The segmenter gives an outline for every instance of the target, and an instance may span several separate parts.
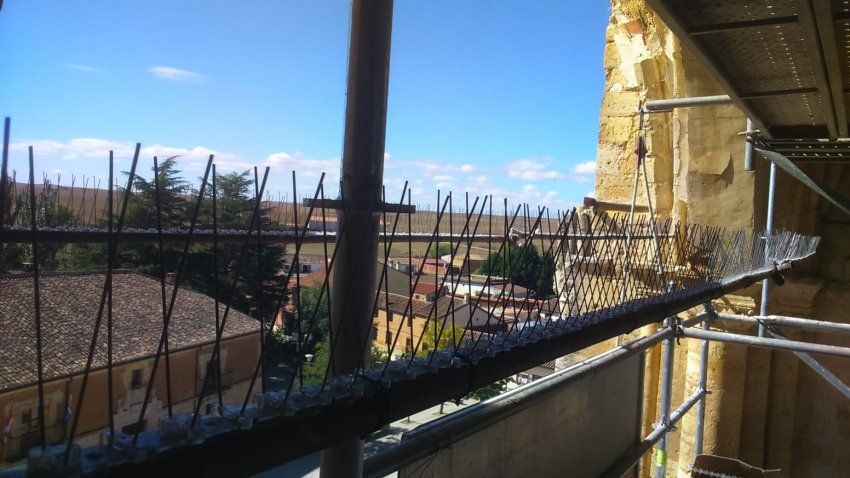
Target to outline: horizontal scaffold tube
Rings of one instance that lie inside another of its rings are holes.
[[[680,330],[681,335],[688,338],[740,344],[773,349],[830,355],[850,358],[850,348],[829,345],[753,336],[683,327]]]
[[[837,323],[833,322],[784,316],[768,315],[770,316],[748,316],[720,313],[716,316],[721,319],[751,324],[757,325],[761,322],[771,325],[794,327],[809,330],[850,335],[850,324]]]
[[[710,105],[725,104],[731,104],[733,100],[727,95],[714,95],[712,96],[706,96],[683,98],[660,99],[652,100],[647,100],[644,104],[644,110],[647,112],[666,112],[676,108],[683,108]]]

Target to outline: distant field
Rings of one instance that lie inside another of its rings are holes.
[[[79,217],[82,225],[95,225],[105,217],[108,192],[105,188],[94,188],[90,180],[85,188],[79,179],[74,187],[70,187],[70,180],[64,179],[58,188],[59,204],[70,208],[72,213]],[[470,221],[468,232],[472,232],[478,221],[477,234],[486,234],[491,232],[495,236],[501,236],[506,227],[504,215],[495,210],[491,219],[488,207],[479,218],[477,209]],[[263,205],[272,219],[284,227],[294,227],[295,211],[292,203],[283,201],[264,201]],[[436,228],[437,212],[419,207],[409,220],[413,233],[432,233]],[[462,233],[466,221],[464,209],[455,208],[453,213],[445,212],[440,222],[440,233],[446,233],[451,230],[454,234]],[[518,229],[529,229],[537,217],[525,217],[518,215],[513,226]],[[400,216],[396,231],[400,238],[408,232],[408,216]],[[298,222],[302,228],[307,220],[309,208],[298,204],[297,209]],[[16,195],[26,194],[27,184],[17,182],[13,187]],[[551,211],[549,221],[552,231],[557,228],[557,211]],[[390,232],[395,221],[395,214],[386,214],[387,231]],[[393,255],[407,256],[407,246],[398,248],[393,246]],[[424,244],[414,244],[414,255],[423,253]],[[115,192],[114,206],[117,210],[120,199],[120,192]],[[313,209],[312,216],[321,217],[321,212],[317,209]],[[547,231],[545,216],[540,227]],[[36,184],[36,194],[42,190],[42,184]],[[336,213],[330,211],[325,211],[328,217]],[[498,208],[503,208],[499,203]]]

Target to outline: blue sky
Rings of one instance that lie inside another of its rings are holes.
[[[143,143],[142,167],[149,170],[153,155],[183,154],[179,165],[191,177],[199,176],[207,154],[215,152],[220,170],[239,170],[255,165],[272,166],[270,191],[287,190],[290,170],[296,169],[306,192],[321,170],[337,179],[342,142],[350,5],[343,0],[251,2],[149,0],[145,2],[6,0],[0,15],[0,47],[4,53],[0,73],[0,115],[12,117],[11,168],[26,172],[25,145],[35,146],[37,171],[62,172],[64,185],[72,175],[103,176],[106,172],[106,151],[113,148],[125,170],[135,141]],[[403,180],[412,181],[415,203],[435,203],[436,189],[506,196],[512,200],[563,207],[576,203],[593,189],[599,109],[604,82],[602,58],[609,5],[604,1],[498,1],[395,0],[385,172],[389,195],[398,194]]]

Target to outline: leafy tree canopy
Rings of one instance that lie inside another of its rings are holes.
[[[533,244],[529,244],[525,247],[508,246],[500,252],[492,252],[480,266],[476,273],[486,275],[492,275],[507,278],[517,284],[532,290],[540,298],[552,296],[555,269],[554,261],[548,251],[542,258]]]

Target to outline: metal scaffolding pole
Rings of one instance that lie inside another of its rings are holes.
[[[849,387],[831,372],[807,353],[801,352],[794,352],[795,355],[808,366],[847,398],[850,399],[850,387]],[[783,340],[789,340],[789,339],[777,331],[770,328],[768,328],[769,333],[778,339]]]
[[[794,327],[807,330],[830,333],[850,335],[850,324],[837,323],[825,321],[784,316],[744,316],[742,315],[721,313],[716,316],[721,319],[750,324],[757,325],[761,324]]]
[[[752,317],[733,314],[717,314],[717,318],[743,323],[765,325],[769,334],[774,337],[781,340],[790,340],[771,325],[781,325],[822,332],[850,335],[850,324],[843,324],[784,316]],[[802,352],[793,352],[797,357],[846,397],[850,399],[850,387],[842,381],[809,354]]]
[[[773,232],[773,226],[775,199],[775,194],[777,179],[777,165],[771,161],[770,166],[770,173],[767,210],[766,224],[764,233],[765,237],[765,262],[771,261],[770,254],[770,237]],[[770,278],[765,278],[762,282],[760,309],[760,315],[766,316],[768,308],[770,283]],[[760,323],[758,329],[758,337],[766,337],[764,325]]]
[[[746,137],[744,160],[744,171],[755,171],[754,151],[754,147],[753,143],[749,139],[749,135],[754,133],[754,124],[750,118],[747,118],[746,127]]]
[[[697,339],[740,344],[772,349],[803,352],[837,356],[850,358],[850,348],[828,345],[761,337],[703,330],[686,327],[679,328],[679,334],[684,337]]]
[[[670,425],[670,408],[674,367],[675,349],[675,337],[667,337],[663,343],[663,358],[661,374],[661,391],[659,421],[654,427],[655,430],[662,429],[664,430],[660,437],[657,449],[656,470],[655,474],[656,478],[664,478],[666,474],[667,458],[667,430]],[[675,329],[676,316],[671,316],[666,319],[666,327],[670,329]],[[673,288],[673,284],[668,284],[668,291],[672,292]]]
[[[714,95],[712,96],[704,96],[684,98],[659,99],[655,100],[647,100],[644,104],[644,111],[650,113],[669,112],[676,108],[684,108],[700,106],[724,104],[731,104],[733,100],[727,95]]]
[[[706,402],[704,394],[697,406],[697,417],[694,441],[695,456],[701,455],[703,450],[705,414]],[[700,390],[707,390],[707,377],[709,354],[709,342],[705,339],[700,346],[700,352],[701,358],[700,362],[699,383]],[[709,321],[713,313],[713,305],[709,302],[704,305],[705,310],[706,320],[702,321],[701,326],[703,330],[709,330]]]
[[[669,432],[674,430],[675,426],[682,417],[696,404],[704,399],[706,392],[704,389],[697,389],[675,410],[670,414],[668,423],[657,427],[649,434],[637,445],[621,457],[604,472],[600,476],[607,478],[621,478],[657,443]]]
[[[336,340],[330,352],[334,374],[349,374],[368,362],[368,351],[361,346],[372,325],[372,299],[375,289],[375,279],[378,241],[378,221],[376,215],[380,204],[383,175],[393,4],[393,0],[353,0],[352,7],[345,127],[341,177],[341,199],[352,206],[338,210],[339,235],[336,242],[337,252],[331,303],[331,330],[335,331]],[[321,477],[362,477],[363,441],[359,436],[350,436],[322,451]]]

